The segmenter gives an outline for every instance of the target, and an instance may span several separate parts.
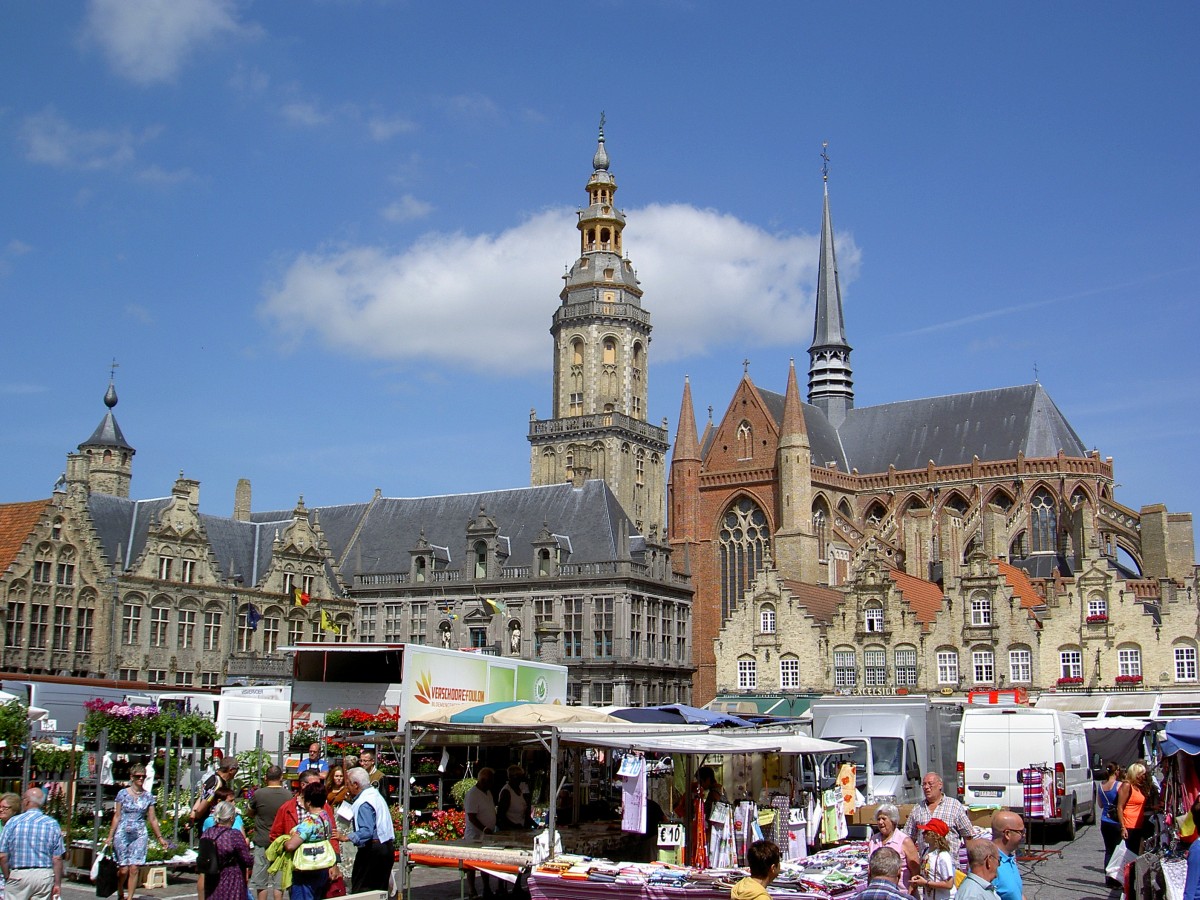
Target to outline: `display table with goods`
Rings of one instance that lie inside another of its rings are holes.
[[[627,900],[673,900],[685,898],[696,900],[727,900],[732,886],[750,873],[743,868],[698,869],[654,863],[633,863],[561,854],[550,860],[534,867],[527,882],[532,900],[596,900],[601,897],[611,898],[614,893]],[[821,851],[799,860],[782,862],[780,876],[767,888],[773,896],[819,900],[853,896],[867,881],[867,844],[854,842]]]

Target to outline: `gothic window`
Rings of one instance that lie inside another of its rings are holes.
[[[1014,502],[1012,497],[1004,490],[998,488],[991,496],[988,500],[988,504],[998,507],[1006,513],[1010,512]]]
[[[1011,559],[1024,559],[1028,554],[1027,531],[1022,531],[1018,533],[1010,544],[1009,555]]]
[[[48,604],[31,603],[29,610],[30,614],[29,623],[29,645],[31,649],[45,649],[47,640],[49,624],[49,608]]]
[[[584,361],[583,356],[583,350],[584,346],[582,341],[578,340],[574,340],[571,344],[572,361],[572,365],[577,366],[582,366]]]
[[[301,576],[301,587],[302,593],[310,597],[313,595],[315,582],[315,577],[310,574],[305,574]]]
[[[1031,650],[1027,648],[1014,648],[1009,651],[1010,682],[1015,684],[1032,683],[1032,657]]]
[[[297,614],[290,614],[288,620],[288,644],[294,646],[303,640],[303,632],[304,620],[302,616]]]
[[[197,619],[197,610],[188,608],[181,608],[178,613],[177,620],[177,644],[180,649],[192,649],[196,647],[195,631]]]
[[[750,498],[741,498],[729,507],[722,518],[719,536],[719,557],[721,584],[721,609],[722,621],[726,620],[737,607],[740,599],[762,565],[770,540],[766,517],[762,510]]]
[[[1179,644],[1174,647],[1175,682],[1193,683],[1197,681],[1198,670],[1197,665],[1197,648],[1190,644]]]
[[[938,685],[954,685],[958,683],[959,676],[958,653],[953,650],[939,650],[936,655]]]
[[[899,647],[894,651],[895,671],[895,683],[897,687],[915,687],[917,683],[917,650],[913,647]]]
[[[603,340],[603,363],[606,365],[615,365],[617,360],[616,357],[616,341],[610,337]]]
[[[865,520],[867,527],[877,527],[886,515],[886,510],[882,503],[875,501],[868,508]]]
[[[294,573],[285,571],[283,574],[283,592],[290,600],[295,586],[295,577]]]
[[[57,585],[67,587],[74,585],[75,566],[72,563],[60,562],[57,566]]]
[[[971,600],[971,626],[984,627],[992,625],[992,604],[990,599],[985,595],[975,595]]]
[[[1060,679],[1077,679],[1081,681],[1083,677],[1082,651],[1078,649],[1062,649],[1060,653]]]
[[[837,688],[850,688],[855,686],[857,682],[857,668],[856,651],[851,648],[844,648],[833,651],[834,675],[834,683]]]
[[[1032,553],[1053,553],[1057,551],[1057,519],[1054,500],[1049,491],[1040,488],[1033,496],[1030,502],[1030,529],[1032,533]]]
[[[253,641],[254,629],[251,628],[248,617],[248,612],[240,612],[237,617],[237,648],[239,652],[250,652],[253,648]]]
[[[6,647],[24,647],[24,616],[25,604],[11,602],[7,604],[6,631]]]
[[[568,658],[582,658],[582,654],[584,618],[582,597],[565,597],[563,603],[564,616],[562,637],[563,655]]]
[[[881,687],[886,685],[886,650],[881,647],[872,647],[864,650],[864,685],[870,687]]]
[[[1134,645],[1118,648],[1118,677],[1127,678],[1138,678],[1142,677],[1141,657],[1140,648]]]
[[[52,563],[48,560],[38,560],[33,563],[32,580],[35,583],[48,584],[51,582],[52,568]]]
[[[800,688],[800,671],[798,658],[794,656],[785,656],[780,659],[780,688],[784,690],[793,690]]]
[[[636,342],[633,348],[633,363],[632,374],[635,381],[640,381],[643,373],[645,364],[644,355],[644,349],[642,343]]]
[[[854,518],[853,511],[848,501],[844,497],[837,505],[838,513],[846,519],[851,520]]]
[[[776,613],[774,605],[769,603],[764,603],[760,609],[760,632],[764,634],[772,634],[776,633]]]
[[[640,486],[645,484],[645,453],[643,449],[638,449],[635,459],[635,484]]]
[[[873,601],[867,604],[864,610],[864,631],[874,633],[880,633],[884,631],[884,613],[881,602]]]
[[[473,544],[474,567],[474,577],[477,579],[482,579],[487,577],[487,569],[488,557],[487,546],[484,541],[478,541]]]
[[[556,468],[555,453],[553,449],[547,447],[542,454],[542,479],[547,483],[552,483],[556,478]]]
[[[738,427],[736,434],[736,438],[738,459],[745,460],[753,458],[753,433],[749,422],[743,421]]]
[[[968,509],[968,501],[960,494],[954,491],[945,502],[943,508],[951,510],[961,516],[965,515]]]
[[[989,684],[994,683],[995,677],[994,652],[989,649],[974,650],[972,654],[973,679],[976,684]]]
[[[55,610],[54,631],[52,639],[52,648],[57,651],[67,651],[71,649],[70,643],[71,633],[71,617],[72,609],[68,606],[57,606]]]
[[[739,690],[753,690],[757,688],[757,661],[753,658],[742,658],[737,661],[738,679],[738,686]]]
[[[1070,505],[1073,507],[1080,507],[1087,506],[1089,502],[1089,498],[1087,492],[1081,487],[1075,490],[1071,496]]]
[[[75,647],[77,653],[90,653],[92,649],[92,643],[94,624],[94,608],[81,608],[77,610],[76,623],[76,638]]]

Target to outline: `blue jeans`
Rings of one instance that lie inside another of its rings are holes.
[[[323,900],[328,887],[329,879],[327,870],[307,872],[294,871],[292,885],[290,891],[290,900]]]

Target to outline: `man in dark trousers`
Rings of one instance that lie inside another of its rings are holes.
[[[351,892],[356,893],[375,890],[390,891],[390,877],[394,862],[395,832],[389,809],[382,795],[371,783],[369,774],[362,768],[353,768],[347,774],[352,806],[354,830],[345,836],[358,848],[355,858],[351,878]]]
[[[254,863],[249,886],[256,894],[258,900],[283,900],[281,874],[271,875],[268,870],[269,863],[266,857],[266,849],[270,843],[270,831],[279,809],[293,797],[291,791],[282,786],[283,772],[279,766],[273,764],[265,772],[264,785],[258,788],[249,802],[249,809],[254,821],[253,841]]]

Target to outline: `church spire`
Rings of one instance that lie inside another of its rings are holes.
[[[851,348],[846,339],[828,192],[828,156],[825,143],[822,151],[823,165],[824,196],[813,342],[809,349],[810,360],[808,401],[823,410],[835,428],[839,427],[854,404],[853,381],[850,360]]]
[[[689,379],[686,375],[673,455],[673,460],[699,460],[699,443],[697,437],[695,417]]]

